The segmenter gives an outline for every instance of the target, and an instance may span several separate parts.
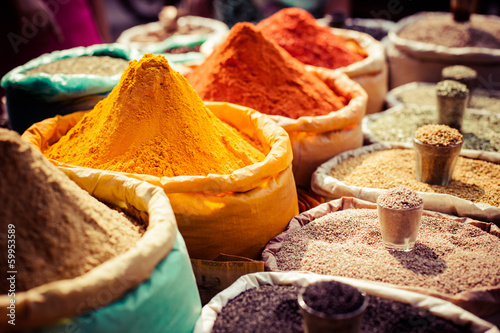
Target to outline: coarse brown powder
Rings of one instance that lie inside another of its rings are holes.
[[[404,186],[420,192],[442,193],[456,196],[474,202],[481,202],[500,207],[500,165],[486,161],[467,158],[459,156],[453,175],[451,183],[445,186],[437,185],[430,185],[422,182],[418,182],[415,178],[415,158],[413,149],[388,149],[380,151],[364,154],[351,158],[332,168],[329,175],[350,186],[354,186],[385,189],[389,189],[396,186]]]
[[[421,127],[416,130],[415,134],[415,138],[422,143],[429,145],[443,147],[459,145],[463,142],[463,136],[458,130],[445,125],[430,124]]]
[[[0,129],[0,200],[3,204],[0,213],[0,226],[3,237],[0,237],[1,261],[7,263],[7,231],[10,224],[14,225],[15,235],[15,264],[9,269],[17,271],[16,280],[16,292],[25,291],[49,282],[77,277],[106,261],[134,247],[142,232],[140,227],[132,224],[123,214],[109,208],[80,188],[16,133],[5,129]],[[0,294],[5,294],[9,288],[6,280],[0,283]]]
[[[279,269],[286,271],[295,270],[303,270],[322,274],[372,280],[404,286],[421,287],[452,295],[484,287],[500,287],[500,277],[497,264],[500,259],[500,239],[469,224],[450,219],[423,215],[417,242],[412,252],[387,251],[382,242],[376,209],[349,209],[328,214],[311,222],[288,236],[277,255]]]
[[[377,198],[377,203],[383,207],[393,209],[410,209],[418,207],[423,204],[423,200],[419,194],[412,190],[405,187],[394,187],[382,194]]]

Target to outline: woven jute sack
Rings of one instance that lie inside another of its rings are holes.
[[[277,255],[283,246],[283,243],[289,236],[309,223],[330,213],[344,210],[359,209],[372,209],[376,211],[377,205],[373,203],[351,197],[342,197],[342,198],[330,201],[320,205],[306,212],[300,214],[293,218],[285,231],[270,241],[263,252],[262,258],[265,264],[266,270],[277,272],[281,271],[278,265]],[[384,283],[376,281],[377,284],[390,286],[398,289],[416,292],[427,295],[443,299],[459,306],[481,317],[487,317],[500,314],[500,286],[478,288],[464,291],[457,294],[449,294],[435,289],[416,286],[412,286]],[[500,237],[500,228],[493,224],[479,221],[463,217],[463,218],[426,210],[422,213],[426,216],[442,217],[463,223],[468,223],[485,231],[497,237]],[[365,280],[371,280],[367,276]]]
[[[407,143],[385,142],[379,142],[340,154],[320,166],[315,172],[312,179],[312,189],[318,194],[329,199],[337,199],[343,197],[353,197],[375,203],[378,196],[386,191],[385,189],[355,186],[348,185],[331,176],[330,173],[333,168],[350,158],[379,151],[390,149],[412,149],[412,145]],[[451,194],[424,192],[418,192],[424,200],[424,209],[462,217],[467,217],[482,221],[493,222],[500,226],[500,208],[486,203],[476,202],[472,202]],[[498,164],[500,163],[500,153],[462,149],[460,156],[478,160],[482,160]]]
[[[292,151],[288,134],[268,117],[254,110],[227,103],[206,102],[207,107],[220,119],[245,134],[260,141],[269,148],[263,161],[237,170],[227,175],[210,174],[206,176],[155,177],[155,176],[88,169],[64,164],[51,160],[56,165],[61,167],[72,179],[73,175],[80,177],[91,177],[90,170],[98,174],[121,174],[153,184],[161,187],[169,197],[180,231],[186,243],[191,258],[212,260],[221,253],[256,259],[260,258],[261,251],[270,239],[283,231],[290,219],[298,213],[298,203],[296,189],[292,171]],[[56,142],[83,117],[84,111],[62,117],[50,118],[33,125],[22,136],[43,151],[47,146]]]
[[[343,72],[350,78],[361,85],[368,95],[366,114],[371,114],[383,110],[384,101],[385,95],[388,90],[388,66],[385,51],[383,44],[372,37],[368,34],[352,30],[331,28],[332,33],[339,36],[348,41],[353,41],[361,47],[367,55],[365,59],[347,66],[336,69]],[[326,68],[306,65],[306,69],[315,73],[326,73],[334,71]]]
[[[340,277],[336,277],[303,272],[263,272],[244,275],[228,288],[218,294],[206,305],[202,308],[202,313],[195,326],[194,333],[211,333],[218,314],[226,304],[231,300],[242,293],[250,289],[265,285],[277,285],[302,287],[315,282],[332,280],[351,285],[363,291],[370,296],[378,297],[408,304],[430,312],[434,316],[443,318],[449,320],[458,325],[468,326],[471,332],[478,332],[496,333],[500,332],[495,326],[468,312],[449,302],[433,297],[409,291],[397,289],[390,286],[384,285],[362,280]],[[415,325],[423,324],[414,322]]]
[[[423,12],[404,18],[398,22],[396,28],[390,31],[388,35],[387,52],[390,73],[389,84],[391,89],[410,82],[437,82],[441,80],[441,72],[444,67],[455,65],[463,65],[475,69],[478,73],[478,81],[479,85],[489,89],[499,89],[500,75],[500,49],[473,47],[450,47],[410,40],[400,37],[399,34],[402,29],[415,23],[427,16],[431,17],[450,16],[450,13],[432,12]],[[499,21],[498,16],[484,16],[489,19]],[[479,14],[472,14],[472,19]]]
[[[113,206],[126,210],[132,208],[149,216],[147,230],[138,242],[127,251],[107,261],[76,278],[50,282],[23,292],[15,292],[14,317],[8,316],[13,313],[9,308],[12,298],[7,295],[0,295],[0,331],[73,332],[120,332],[145,330],[149,332],[191,332],[201,310],[201,304],[189,258],[185,244],[177,229],[175,217],[168,199],[162,189],[153,185],[120,175],[104,174],[88,169],[85,175],[65,172],[82,188],[101,201]],[[15,326],[8,322],[14,318]]]

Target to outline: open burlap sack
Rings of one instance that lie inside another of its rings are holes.
[[[390,31],[388,35],[387,55],[389,63],[389,85],[391,89],[410,82],[437,82],[441,80],[441,72],[444,67],[455,65],[464,65],[473,68],[478,72],[479,84],[489,89],[498,89],[500,80],[500,50],[496,49],[473,47],[449,47],[400,38],[398,34],[403,28],[412,24],[427,16],[449,16],[451,13],[429,12],[423,12],[404,18],[398,22],[396,28]],[[486,16],[494,20],[500,20],[497,16]],[[473,17],[479,14],[472,14]]]
[[[382,189],[365,187],[351,186],[344,183],[330,176],[330,170],[350,158],[373,152],[389,149],[403,148],[404,149],[412,149],[411,144],[399,143],[376,143],[371,145],[345,152],[336,156],[327,162],[321,165],[315,172],[312,179],[312,189],[318,194],[329,199],[335,199],[343,197],[353,197],[372,202],[376,202],[377,197],[387,190]],[[449,194],[437,193],[418,192],[422,197],[424,201],[424,209],[462,217],[467,217],[483,221],[493,222],[500,225],[500,207],[496,207],[485,203],[475,203]],[[496,164],[500,163],[500,153],[462,149],[460,156],[476,159],[488,161]]]
[[[287,237],[295,231],[300,229],[308,223],[329,213],[349,209],[377,209],[377,205],[370,202],[350,197],[342,197],[341,199],[333,200],[316,207],[293,218],[285,231],[270,241],[263,252],[262,258],[265,263],[266,270],[279,272],[276,255],[280,250]],[[411,291],[443,299],[459,306],[479,316],[487,316],[500,313],[500,286],[489,288],[480,288],[476,290],[466,291],[456,295],[446,294],[438,291],[425,288],[395,285],[377,282],[377,284],[390,286],[398,289]],[[450,218],[465,223],[469,223],[479,228],[500,238],[500,229],[492,223],[487,223],[474,220],[467,218],[460,218],[436,212],[425,210],[423,214],[427,215]]]
[[[105,262],[77,278],[51,282],[24,292],[15,292],[15,325],[9,324],[9,308],[11,298],[7,295],[0,295],[0,328],[2,332],[13,330],[20,331],[35,329],[39,332],[62,332],[78,330],[80,332],[118,332],[144,330],[151,332],[173,331],[190,333],[200,313],[201,305],[189,259],[184,242],[177,229],[175,217],[168,199],[161,188],[120,175],[98,174],[89,169],[86,176],[72,174],[72,179],[81,187],[100,200],[114,206],[123,208],[132,207],[149,215],[149,223],[146,231],[140,240],[129,250]]]
[[[372,37],[368,34],[352,30],[331,28],[332,33],[341,37],[346,40],[354,41],[366,52],[367,56],[365,59],[345,67],[338,68],[337,70],[347,74],[349,78],[360,84],[363,89],[367,92],[368,96],[366,114],[370,114],[378,112],[383,109],[384,99],[388,89],[388,67],[386,59],[385,50],[383,44]],[[324,74],[334,71],[330,69],[308,65],[306,65],[306,70],[316,73]]]
[[[69,177],[98,177],[102,179],[105,175],[121,174],[162,187],[169,198],[181,233],[186,243],[191,258],[212,260],[221,253],[258,259],[262,250],[269,240],[284,230],[290,219],[298,213],[297,193],[292,172],[292,151],[287,133],[267,116],[248,108],[228,103],[206,102],[207,106],[217,117],[250,137],[257,139],[269,146],[270,150],[265,152],[266,158],[261,162],[239,169],[228,175],[210,174],[206,176],[198,176],[158,177],[141,174],[124,173],[78,167],[51,160],[55,165],[60,166]],[[84,116],[82,112],[60,117],[50,118],[34,125],[23,134],[24,138],[43,151],[50,144],[56,142]]]
[[[349,102],[346,106],[339,110],[322,116],[303,116],[296,119],[275,115],[269,115],[280,126],[284,128],[290,137],[293,153],[293,172],[296,183],[309,188],[312,174],[318,166],[332,157],[342,152],[360,147],[363,143],[363,136],[361,122],[366,113],[367,95],[361,86],[340,71],[320,71],[315,74],[339,95],[346,97]]]
[[[493,333],[500,332],[495,326],[487,322],[449,302],[430,296],[409,291],[394,288],[390,286],[366,281],[340,277],[336,277],[303,272],[262,272],[243,276],[228,288],[215,296],[208,304],[203,307],[201,315],[196,324],[194,331],[196,333],[211,333],[217,316],[225,305],[232,299],[247,290],[264,285],[290,285],[300,287],[316,282],[333,280],[348,284],[366,292],[366,294],[404,303],[427,310],[433,315],[439,317],[449,320],[459,325],[470,325],[470,331],[476,333],[482,332]]]

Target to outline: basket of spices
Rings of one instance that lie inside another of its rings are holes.
[[[375,203],[378,196],[388,189],[397,186],[404,186],[419,192],[424,201],[424,209],[491,222],[500,223],[500,188],[497,180],[500,169],[500,155],[496,153],[462,149],[457,161],[451,182],[447,185],[433,185],[418,181],[416,177],[415,152],[411,144],[381,142],[339,154],[319,167],[314,174],[312,180],[312,189],[318,194],[330,199],[336,199],[345,196],[355,197]]]
[[[428,105],[420,105],[410,104],[400,104],[381,113],[366,116],[362,122],[365,142],[369,144],[380,142],[412,143],[415,131],[422,126],[436,124],[438,116],[436,106]],[[486,154],[498,154],[500,151],[500,114],[483,110],[467,109],[464,115],[461,133],[463,136],[463,149],[472,150],[479,150]]]
[[[478,85],[492,90],[500,78],[500,19],[496,16],[473,14],[464,21],[457,21],[452,13],[428,12],[423,12],[404,18],[397,23],[397,27],[389,32],[388,37],[387,57],[389,61],[391,89],[410,82],[437,82],[441,80],[442,70],[446,67],[456,65],[463,65],[471,68],[477,72],[477,79]]]
[[[168,199],[161,188],[122,176],[86,179],[83,183],[77,178],[75,183],[14,131],[0,129],[0,199],[4,205],[0,213],[0,224],[9,236],[0,238],[2,248],[13,250],[2,254],[2,260],[9,263],[9,276],[0,283],[0,301],[2,317],[0,323],[1,331],[68,331],[77,328],[81,332],[121,332],[133,330],[191,332],[202,308],[185,244],[177,230],[175,218]]]
[[[321,274],[367,280],[440,298],[451,302],[477,315],[487,318],[496,315],[500,312],[500,303],[497,296],[500,289],[500,281],[495,263],[500,259],[500,229],[493,224],[425,210],[422,214],[418,237],[411,251],[395,251],[387,248],[383,238],[382,220],[383,216],[378,214],[376,204],[350,197],[343,197],[318,206],[293,218],[286,231],[271,240],[263,252],[263,258],[267,270],[275,271],[306,271]]]
[[[360,124],[366,109],[366,94],[360,86],[342,73],[336,72],[323,77],[324,81],[304,69],[304,65],[292,57],[275,43],[267,38],[250,23],[239,23],[232,28],[227,38],[206,60],[202,65],[196,68],[186,78],[203,100],[229,102],[248,107],[270,116],[276,123],[287,131],[292,144],[293,154],[293,171],[296,183],[309,187],[311,176],[317,166],[340,152],[356,148],[362,146],[362,130]]]
[[[87,47],[79,47],[45,54],[13,69],[2,78],[1,84],[6,90],[6,98],[10,124],[14,130],[21,133],[34,123],[59,114],[66,114],[91,108],[107,95],[118,82],[121,76],[128,65],[128,61],[135,56],[133,51],[121,45],[113,44],[100,44]]]
[[[477,332],[499,333],[495,326],[460,308],[444,300],[413,292],[393,288],[389,286],[356,279],[298,272],[263,272],[243,276],[232,285],[217,295],[202,309],[202,313],[195,327],[194,333],[237,332],[307,332],[300,310],[299,301],[299,293],[304,287],[315,286],[323,286],[338,293],[359,290],[365,295],[366,305],[359,332]],[[319,294],[316,302],[322,304],[330,303],[338,309],[345,307],[339,300],[326,294]]]
[[[388,88],[388,71],[384,46],[368,34],[352,30],[332,28],[319,24],[313,16],[305,10],[300,8],[285,8],[258,23],[257,29],[281,46],[295,58],[306,65],[306,69],[316,74],[321,78],[329,76],[332,71],[337,70],[346,74],[353,80],[361,85],[368,95],[367,114],[378,112],[382,110],[385,96]]]
[[[132,61],[113,92],[89,112],[48,119],[28,129],[24,136],[37,147],[54,163],[65,168],[68,173],[91,177],[90,169],[97,175],[121,174],[160,186],[169,197],[181,233],[186,242],[191,258],[212,260],[221,253],[257,259],[268,240],[283,230],[288,220],[298,212],[297,195],[291,167],[292,153],[287,133],[265,116],[253,110],[225,103],[204,104],[182,75],[172,69],[164,57],[148,54],[138,61]]]
[[[170,62],[177,63],[196,63],[202,60],[207,55],[200,50],[203,43],[208,44],[203,48],[210,48],[219,43],[225,38],[229,29],[227,25],[220,21],[203,17],[182,15],[175,6],[165,6],[158,14],[158,21],[132,27],[122,32],[118,38],[117,43],[121,44],[137,49],[143,54],[149,53],[160,54],[164,54]]]

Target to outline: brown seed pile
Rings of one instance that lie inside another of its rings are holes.
[[[419,141],[424,144],[441,147],[455,146],[461,144],[463,141],[463,136],[458,130],[445,125],[430,124],[420,127],[415,133],[415,138]]]
[[[451,80],[444,80],[437,83],[436,88],[436,95],[441,96],[460,99],[463,99],[467,97],[469,91],[466,85],[457,81]]]
[[[500,48],[500,20],[488,18],[480,15],[472,15],[469,22],[465,23],[458,23],[454,21],[451,14],[447,15],[429,16],[421,19],[413,24],[407,26],[398,34],[402,38],[449,47],[479,47],[492,48],[496,49]]]
[[[389,149],[361,155],[348,159],[331,170],[330,175],[349,186],[354,186],[385,189],[389,189],[396,186],[404,186],[420,192],[442,193],[456,196],[474,202],[481,202],[500,207],[500,165],[482,160],[476,160],[459,156],[451,183],[445,186],[428,184],[419,182],[415,179],[415,158],[413,149]]]
[[[395,187],[391,189],[380,195],[377,199],[377,203],[381,206],[386,208],[395,209],[410,209],[418,207],[422,205],[423,200],[419,194],[412,190],[408,188],[400,186],[401,187]]]
[[[128,60],[106,56],[82,56],[80,57],[71,57],[57,60],[48,64],[44,64],[24,72],[22,73],[25,75],[30,75],[43,73],[50,74],[90,74],[102,76],[111,76],[123,73],[128,66]]]
[[[9,225],[13,224],[15,231],[15,257],[10,270],[17,271],[16,282],[16,291],[25,291],[49,282],[78,277],[104,262],[115,257],[133,247],[140,238],[144,228],[131,223],[123,214],[109,208],[80,188],[28,143],[21,139],[16,132],[0,128],[0,201],[3,205],[0,211],[0,233],[6,235]],[[0,248],[5,250],[0,252],[0,260],[6,264],[8,257],[7,244],[11,244],[6,237],[0,237]],[[8,289],[8,280],[0,281],[0,294],[5,294]]]
[[[286,271],[295,270],[303,270],[323,274],[370,280],[406,286],[421,287],[452,295],[484,287],[500,287],[500,276],[498,272],[498,262],[500,258],[500,239],[471,225],[450,219],[423,215],[418,239],[412,252],[387,251],[382,241],[376,209],[349,209],[328,214],[311,222],[288,236],[277,255],[279,269]]]

